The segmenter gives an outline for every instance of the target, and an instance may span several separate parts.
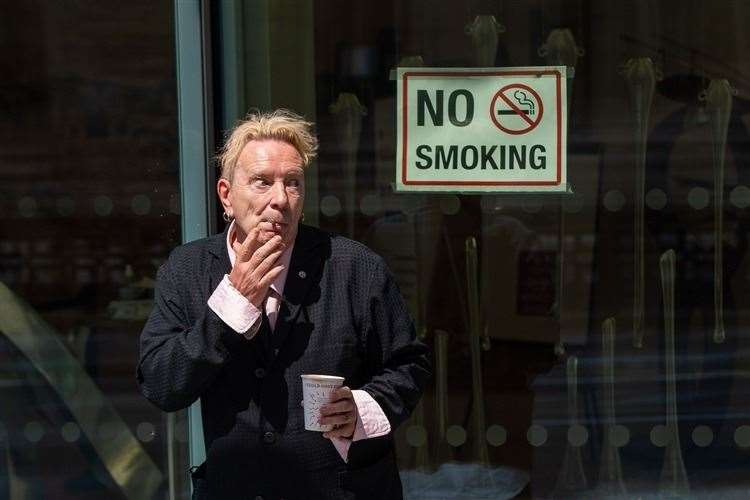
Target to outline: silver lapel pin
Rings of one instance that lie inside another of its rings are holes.
[[[307,275],[305,271],[300,271],[299,270],[298,275],[301,279],[305,279]]]

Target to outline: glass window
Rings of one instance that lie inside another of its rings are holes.
[[[5,2],[0,12],[0,215],[0,498],[74,498],[139,499],[164,498],[168,491],[184,492],[186,425],[182,414],[166,415],[148,403],[137,391],[135,376],[139,333],[152,306],[155,269],[181,240],[173,13],[170,2],[137,1],[123,2]]]
[[[322,148],[308,180],[307,221],[364,242],[382,255],[394,271],[422,335],[434,351],[436,375],[411,419],[397,430],[396,443],[405,491],[410,498],[604,497],[614,495],[744,495],[750,443],[744,352],[750,290],[747,283],[748,165],[748,40],[742,22],[750,13],[750,5],[742,2],[615,1],[312,2],[290,0],[249,5],[225,2],[220,18],[222,72],[218,76],[226,124],[253,108],[289,107],[316,121]],[[396,109],[395,67],[499,67],[568,65],[568,177],[573,193],[565,196],[395,193]]]

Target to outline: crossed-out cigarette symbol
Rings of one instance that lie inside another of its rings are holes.
[[[543,114],[543,106],[541,98],[535,90],[528,86],[520,83],[507,85],[499,90],[493,97],[490,108],[490,115],[493,122],[501,131],[514,135],[526,134],[536,128],[541,121]]]

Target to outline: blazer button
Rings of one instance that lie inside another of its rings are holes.
[[[267,444],[273,444],[276,440],[276,434],[273,432],[268,431],[270,432],[265,432],[263,436],[263,441]]]
[[[266,370],[262,368],[256,368],[254,371],[255,378],[262,379],[266,376]]]

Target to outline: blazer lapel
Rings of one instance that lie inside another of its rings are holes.
[[[306,304],[306,300],[314,285],[320,285],[320,276],[325,259],[325,236],[306,226],[300,225],[290,263],[290,267],[284,287],[284,294],[274,331],[272,335],[274,349],[279,350],[286,341],[298,320],[301,311]]]
[[[229,224],[223,232],[213,237],[208,247],[208,250],[214,258],[210,266],[209,287],[206,299],[216,288],[226,274],[230,273],[231,269],[231,264],[226,243]]]

